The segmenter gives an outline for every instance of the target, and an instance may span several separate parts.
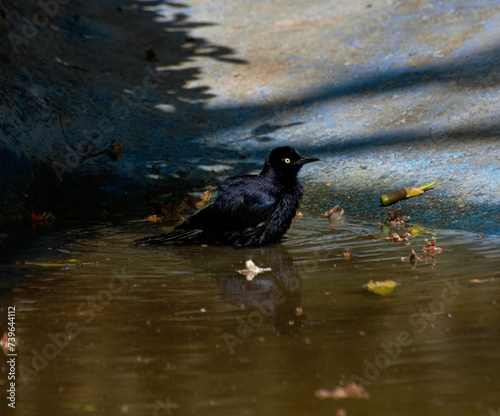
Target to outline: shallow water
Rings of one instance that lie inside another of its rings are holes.
[[[3,333],[9,305],[16,307],[16,413],[23,415],[122,414],[145,415],[367,415],[497,415],[500,407],[500,290],[500,239],[446,230],[433,230],[443,252],[413,265],[400,260],[415,250],[419,255],[428,235],[418,235],[402,243],[363,237],[381,234],[381,228],[351,219],[330,222],[307,216],[294,222],[283,244],[259,249],[173,245],[154,248],[131,247],[131,240],[151,233],[152,224],[136,222],[36,231],[37,236],[2,242],[0,307]],[[318,389],[332,390],[351,381],[363,386],[370,397],[362,399],[318,399],[315,394]],[[369,280],[382,281],[390,278],[399,284],[387,297],[368,292],[365,286]],[[248,259],[273,270],[258,274],[251,282],[237,272]],[[6,389],[8,368],[4,355],[0,385]],[[344,247],[350,247],[351,259],[343,259]]]

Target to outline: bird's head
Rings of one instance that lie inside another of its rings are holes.
[[[295,176],[304,164],[314,162],[319,160],[319,158],[302,156],[293,148],[288,146],[281,147],[277,147],[270,152],[266,160],[266,164],[274,170],[278,174],[286,176]]]

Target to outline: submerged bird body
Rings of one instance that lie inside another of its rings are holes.
[[[145,245],[152,245],[175,241],[193,240],[210,244],[229,244],[237,246],[260,246],[278,243],[289,228],[302,198],[302,186],[296,177],[302,165],[319,160],[315,158],[303,157],[290,147],[278,147],[271,151],[266,160],[262,172],[257,175],[246,175],[227,178],[221,185],[215,202],[199,211],[175,228],[173,232],[139,240],[136,244]]]

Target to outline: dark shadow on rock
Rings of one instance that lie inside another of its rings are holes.
[[[26,181],[18,183],[14,169],[1,170],[0,177],[4,191],[0,199],[3,217],[12,215],[11,205],[26,213],[36,200],[40,210],[90,214],[145,210],[149,196],[174,191],[183,194],[194,188],[201,189],[218,177],[197,160],[203,158],[214,163],[226,163],[230,157],[241,162],[225,171],[226,176],[261,167],[268,150],[274,146],[272,134],[281,128],[292,128],[307,119],[278,123],[274,119],[297,108],[358,96],[371,97],[394,91],[404,91],[433,83],[452,84],[454,88],[490,89],[500,85],[500,79],[493,74],[499,69],[500,47],[495,47],[459,58],[443,59],[419,68],[404,67],[387,69],[358,76],[355,80],[316,87],[312,92],[266,103],[222,106],[210,108],[206,105],[214,96],[207,85],[189,86],[202,75],[199,59],[210,59],[243,64],[232,49],[192,35],[190,31],[213,23],[196,21],[183,10],[185,4],[156,1],[146,2],[113,0],[105,3],[94,0],[77,4],[69,1],[32,37],[21,42],[16,54],[7,36],[0,39],[0,79],[5,100],[1,118],[0,165],[6,166],[10,151],[29,161],[30,175],[23,175]],[[368,136],[350,137],[342,141],[332,138],[331,144],[315,147],[311,154],[338,154],[398,143],[439,140],[474,140],[483,136],[498,137],[498,123],[429,131],[402,132],[396,129]],[[22,34],[23,17],[31,18],[38,9],[36,0],[27,0],[20,9],[14,1],[4,0],[0,3],[5,15],[0,21],[3,32]],[[203,141],[206,136],[252,127],[249,141],[235,149]],[[105,154],[78,164],[82,156],[73,149],[85,149],[90,141],[94,149],[104,149],[113,142],[126,144],[125,155],[113,163]],[[169,181],[146,178],[156,172],[146,163],[177,165],[190,175],[172,177]],[[59,124],[61,114],[71,146],[68,150]],[[170,7],[168,18],[160,20],[158,10],[160,6]],[[111,123],[99,138],[92,139],[110,119]],[[252,149],[254,141],[270,148]]]
[[[30,207],[36,205],[42,210],[51,210],[64,215],[77,213],[95,215],[105,211],[118,212],[125,208],[122,196],[136,189],[143,177],[135,177],[138,162],[133,158],[134,147],[158,146],[158,142],[144,126],[155,127],[153,119],[158,118],[154,106],[160,104],[183,114],[157,126],[169,140],[169,134],[177,138],[178,122],[189,124],[199,122],[199,117],[191,111],[214,96],[207,86],[189,87],[189,83],[199,78],[201,73],[198,59],[212,59],[233,63],[246,62],[233,56],[236,51],[191,34],[191,30],[213,24],[196,21],[183,12],[184,4],[158,1],[116,1],[57,4],[51,15],[41,9],[38,0],[27,0],[20,9],[14,1],[2,0],[0,26],[5,36],[0,37],[0,82],[4,95],[1,121],[0,154],[2,193],[0,197],[0,220],[17,214],[28,215]],[[106,150],[114,143],[125,144],[124,158],[112,163]],[[29,24],[36,16],[45,18],[42,24],[36,26]],[[160,21],[157,11],[162,8],[169,16]],[[18,163],[26,167],[20,177],[16,172]],[[59,118],[63,118],[64,132],[60,125]]]

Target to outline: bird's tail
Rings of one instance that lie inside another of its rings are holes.
[[[155,236],[146,237],[134,241],[134,245],[147,246],[153,246],[171,242],[178,242],[182,241],[191,240],[202,233],[202,230],[175,230],[169,233],[166,233]]]

